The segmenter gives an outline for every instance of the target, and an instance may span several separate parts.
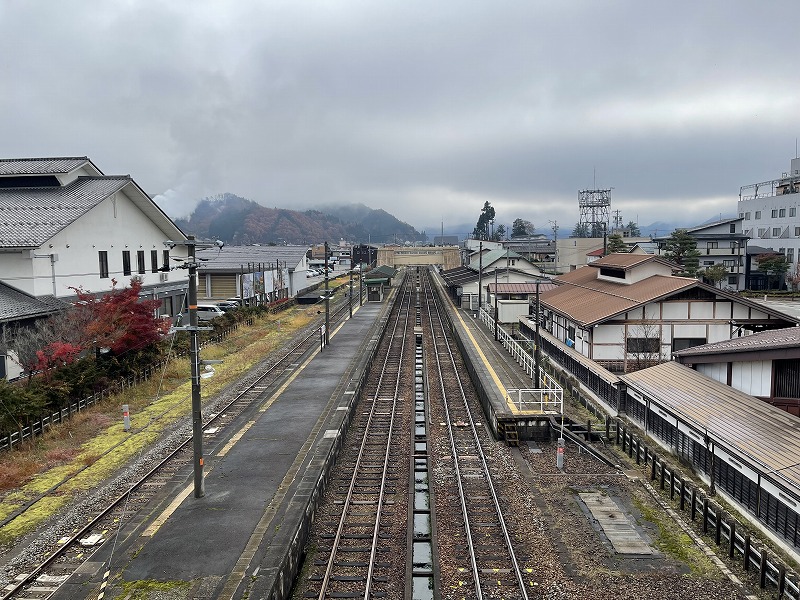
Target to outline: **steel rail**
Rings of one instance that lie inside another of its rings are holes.
[[[358,479],[361,464],[372,427],[372,423],[381,393],[383,381],[392,352],[387,350],[381,369],[362,438],[347,493],[344,499],[341,514],[318,595],[318,600],[323,600],[326,596],[335,565],[335,560],[340,544],[353,495]],[[400,378],[399,368],[395,380],[390,423],[387,433],[384,448],[384,459],[376,515],[370,552],[370,557],[363,598],[366,600],[370,599],[374,567],[387,475]],[[403,302],[410,301],[411,293],[407,284],[392,328],[391,339],[395,339],[403,311]],[[401,365],[404,350],[410,312],[406,309],[400,352]]]
[[[429,280],[430,274],[426,271],[425,283],[432,299],[430,303],[426,303],[434,346],[437,365],[439,372],[450,439],[454,465],[456,469],[458,485],[470,552],[473,572],[476,584],[476,593],[479,599],[483,598],[474,546],[472,542],[469,521],[460,472],[458,456],[453,433],[453,427],[446,401],[447,394],[444,388],[444,380],[434,331],[441,331],[446,340],[446,330],[441,312],[442,308]],[[490,470],[478,435],[473,417],[464,388],[450,344],[444,343],[446,348],[469,422],[478,456],[482,465],[486,480],[514,571],[518,586],[523,598],[528,599],[521,567],[517,560],[499,501],[498,495],[493,483]],[[433,304],[439,326],[438,330],[434,330],[433,312],[429,306]]]
[[[89,532],[132,494],[142,486],[168,463],[194,441],[190,435],[181,442],[155,466],[110,503],[36,566],[31,569],[25,576],[10,587],[4,588],[5,593],[0,600],[9,600],[30,584],[34,582],[40,575],[72,546]],[[223,414],[256,386],[261,384],[265,379],[297,354],[313,338],[315,342],[318,334],[315,330],[306,336],[289,350],[261,376],[244,390],[239,393],[216,414],[204,423],[203,429],[207,428],[222,418]],[[334,311],[334,319],[342,318],[346,310],[347,304]],[[308,352],[308,348],[302,352]]]

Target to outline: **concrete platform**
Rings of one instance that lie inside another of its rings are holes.
[[[479,319],[474,317],[472,311],[457,308],[450,302],[445,300],[444,305],[451,323],[457,346],[461,350],[472,382],[477,391],[487,418],[487,424],[496,438],[505,439],[505,424],[513,423],[520,439],[541,440],[548,439],[550,435],[550,416],[539,413],[519,411],[511,402],[507,394],[507,389],[529,388],[533,386],[532,379]],[[441,286],[441,282],[437,277],[436,281],[441,295],[446,299],[446,294]]]
[[[612,546],[615,553],[620,554],[642,556],[649,556],[653,554],[652,548],[641,536],[634,525],[628,517],[609,496],[599,493],[580,493],[579,497],[591,514],[597,525],[602,531]]]
[[[73,576],[52,598],[58,599],[96,597],[105,564],[112,564],[108,597],[122,595],[124,582],[160,582],[186,589],[186,598],[278,598],[287,595],[294,578],[313,514],[350,419],[350,409],[358,395],[378,345],[380,335],[388,315],[389,303],[365,303],[331,335],[329,345],[298,366],[281,388],[265,392],[258,408],[242,420],[228,438],[205,450],[205,497],[194,499],[192,472],[185,473],[130,521],[113,542],[108,543],[91,558],[95,568]]]

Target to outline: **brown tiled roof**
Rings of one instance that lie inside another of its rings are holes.
[[[555,281],[561,285],[557,288],[540,295],[540,301],[544,306],[567,316],[576,323],[586,326],[594,324],[659,298],[699,285],[696,279],[655,275],[631,285],[626,285],[597,279],[597,270],[587,267],[583,267],[559,277]],[[602,260],[615,256],[623,256],[642,259],[642,255],[610,255]],[[593,265],[602,261],[596,261]]]
[[[771,330],[728,340],[693,347],[673,353],[675,356],[686,357],[705,355],[752,352],[756,351],[788,349],[800,349],[800,326],[780,329]]]
[[[651,261],[660,263],[678,269],[677,265],[657,256],[645,254],[613,253],[598,260],[591,263],[589,265],[596,268],[603,267],[613,267],[628,270],[640,264]]]
[[[721,443],[732,446],[737,454],[748,458],[765,472],[773,473],[776,478],[783,479],[796,489],[800,486],[800,419],[767,403],[714,380],[671,360],[659,365],[621,376],[629,387],[640,392],[700,431],[707,430],[709,434]]]

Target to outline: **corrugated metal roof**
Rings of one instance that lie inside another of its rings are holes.
[[[462,266],[447,270],[440,273],[445,282],[449,286],[457,286],[477,281],[479,279],[477,270],[466,266]]]
[[[509,249],[498,248],[486,252],[483,256],[482,263],[484,267],[493,263],[499,260],[524,258],[516,252]],[[471,262],[473,262],[478,259],[472,259]]]
[[[381,276],[389,278],[395,277],[398,271],[394,268],[387,265],[381,265],[374,269],[373,269],[367,273],[367,276],[374,277],[376,276],[381,277]]]
[[[544,306],[567,316],[578,324],[585,326],[591,325],[659,298],[699,285],[698,280],[687,278],[655,275],[633,284],[627,285],[597,279],[597,271],[589,265],[559,277],[554,281],[562,285],[539,296]],[[646,255],[613,255],[633,258],[653,258]]]
[[[121,189],[132,180],[126,176],[116,177],[80,177],[66,186],[46,188],[16,188],[0,189],[0,247],[11,248],[36,248],[103,200]]]
[[[790,349],[798,349],[800,345],[800,326],[766,331],[733,339],[693,347],[673,353],[675,356],[686,357],[694,356],[770,350]]]
[[[47,174],[59,174],[68,173],[90,162],[88,157],[56,157],[54,158],[32,158],[0,159],[0,176]]]
[[[672,361],[621,376],[628,385],[653,400],[701,432],[705,430],[718,442],[724,441],[743,457],[747,458],[777,479],[782,479],[796,490],[800,489],[800,419],[767,403],[714,380],[678,363]]]
[[[524,283],[500,283],[496,284],[498,294],[536,294],[538,285],[534,282],[526,282]],[[542,281],[538,286],[538,290],[540,295],[546,291],[556,288],[557,285],[549,281]],[[490,293],[494,293],[495,285],[493,282],[488,284],[488,289]]]

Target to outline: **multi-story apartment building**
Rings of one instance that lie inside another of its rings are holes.
[[[738,204],[738,213],[743,222],[744,233],[751,238],[751,244],[783,254],[790,264],[788,273],[793,274],[797,272],[800,249],[800,216],[797,211],[800,200],[800,158],[793,158],[791,162],[790,172],[784,172],[780,178],[764,182],[741,186]]]
[[[726,278],[717,284],[719,288],[734,291],[746,289],[746,257],[748,241],[747,233],[743,233],[742,218],[731,218],[690,228],[685,230],[696,242],[696,248],[700,252],[699,265],[700,272],[715,265],[721,264],[726,268],[727,274]],[[662,236],[654,239],[658,247],[658,254],[662,255],[666,252],[671,236]]]

